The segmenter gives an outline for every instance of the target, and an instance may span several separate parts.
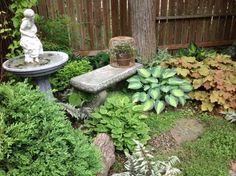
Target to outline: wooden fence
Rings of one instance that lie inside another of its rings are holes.
[[[159,47],[166,47],[170,49],[185,48],[190,41],[195,41],[201,46],[209,46],[226,45],[232,43],[232,41],[236,39],[236,0],[156,0],[156,17],[156,29],[157,43]],[[71,19],[72,23],[70,29],[72,36],[72,47],[76,50],[99,50],[107,48],[109,39],[113,36],[124,35],[131,36],[131,28],[129,0],[48,0],[39,0],[39,4],[37,7],[38,13],[48,18],[54,18],[57,14],[68,15]]]

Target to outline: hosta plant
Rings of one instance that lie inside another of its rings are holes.
[[[147,69],[143,68],[138,70],[138,74],[132,77],[127,80],[129,83],[128,88],[138,91],[132,96],[132,103],[139,103],[135,107],[144,111],[148,111],[154,108],[158,114],[164,110],[166,105],[169,105],[175,107],[179,104],[184,105],[186,102],[187,97],[188,99],[187,93],[191,91],[192,87],[189,82],[176,76],[176,71],[173,69],[165,69],[161,67],[151,67]]]
[[[236,62],[232,61],[229,56],[225,55],[218,55],[212,58],[207,58],[203,61],[199,62],[193,57],[183,57],[176,59],[171,59],[167,61],[162,63],[162,66],[172,68],[176,68],[177,74],[182,76],[189,80],[192,85],[194,90],[189,95],[192,99],[197,100],[201,102],[201,107],[202,111],[212,111],[214,107],[219,107],[219,105],[221,109],[236,109]]]
[[[134,139],[141,141],[145,145],[147,141],[150,138],[148,134],[149,130],[148,126],[143,122],[144,115],[141,115],[140,113],[133,110],[133,105],[130,101],[129,96],[119,93],[114,93],[108,97],[104,105],[99,108],[93,113],[92,113],[90,118],[86,121],[86,125],[89,134],[106,133],[110,135],[114,142],[116,150],[124,151],[131,151],[135,148],[135,144],[133,140]]]

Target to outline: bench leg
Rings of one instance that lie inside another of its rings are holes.
[[[106,99],[108,94],[106,90],[104,90],[100,92],[93,95],[93,97],[91,101],[87,106],[88,106],[94,109],[98,107],[104,103]]]

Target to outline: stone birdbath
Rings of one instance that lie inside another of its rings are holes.
[[[37,85],[39,86],[40,90],[48,94],[49,98],[54,98],[52,93],[50,84],[48,79],[50,74],[56,71],[66,63],[68,59],[68,55],[66,53],[55,51],[43,51],[43,48],[41,42],[38,38],[36,34],[37,33],[37,29],[34,23],[34,11],[30,9],[26,9],[24,12],[24,17],[21,24],[20,28],[21,36],[20,44],[23,48],[24,54],[23,56],[19,56],[8,60],[4,62],[2,66],[5,70],[14,74],[18,76],[25,77],[29,77],[33,78]]]

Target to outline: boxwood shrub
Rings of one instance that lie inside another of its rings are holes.
[[[35,176],[50,176],[60,175],[73,176],[94,176],[100,168],[99,154],[94,147],[89,144],[88,139],[84,136],[80,130],[76,130],[71,127],[69,121],[65,120],[65,116],[59,105],[52,101],[46,99],[44,95],[37,90],[33,90],[32,87],[24,83],[18,83],[14,86],[8,83],[0,85],[0,169],[0,175],[19,176],[24,176],[28,175]]]

